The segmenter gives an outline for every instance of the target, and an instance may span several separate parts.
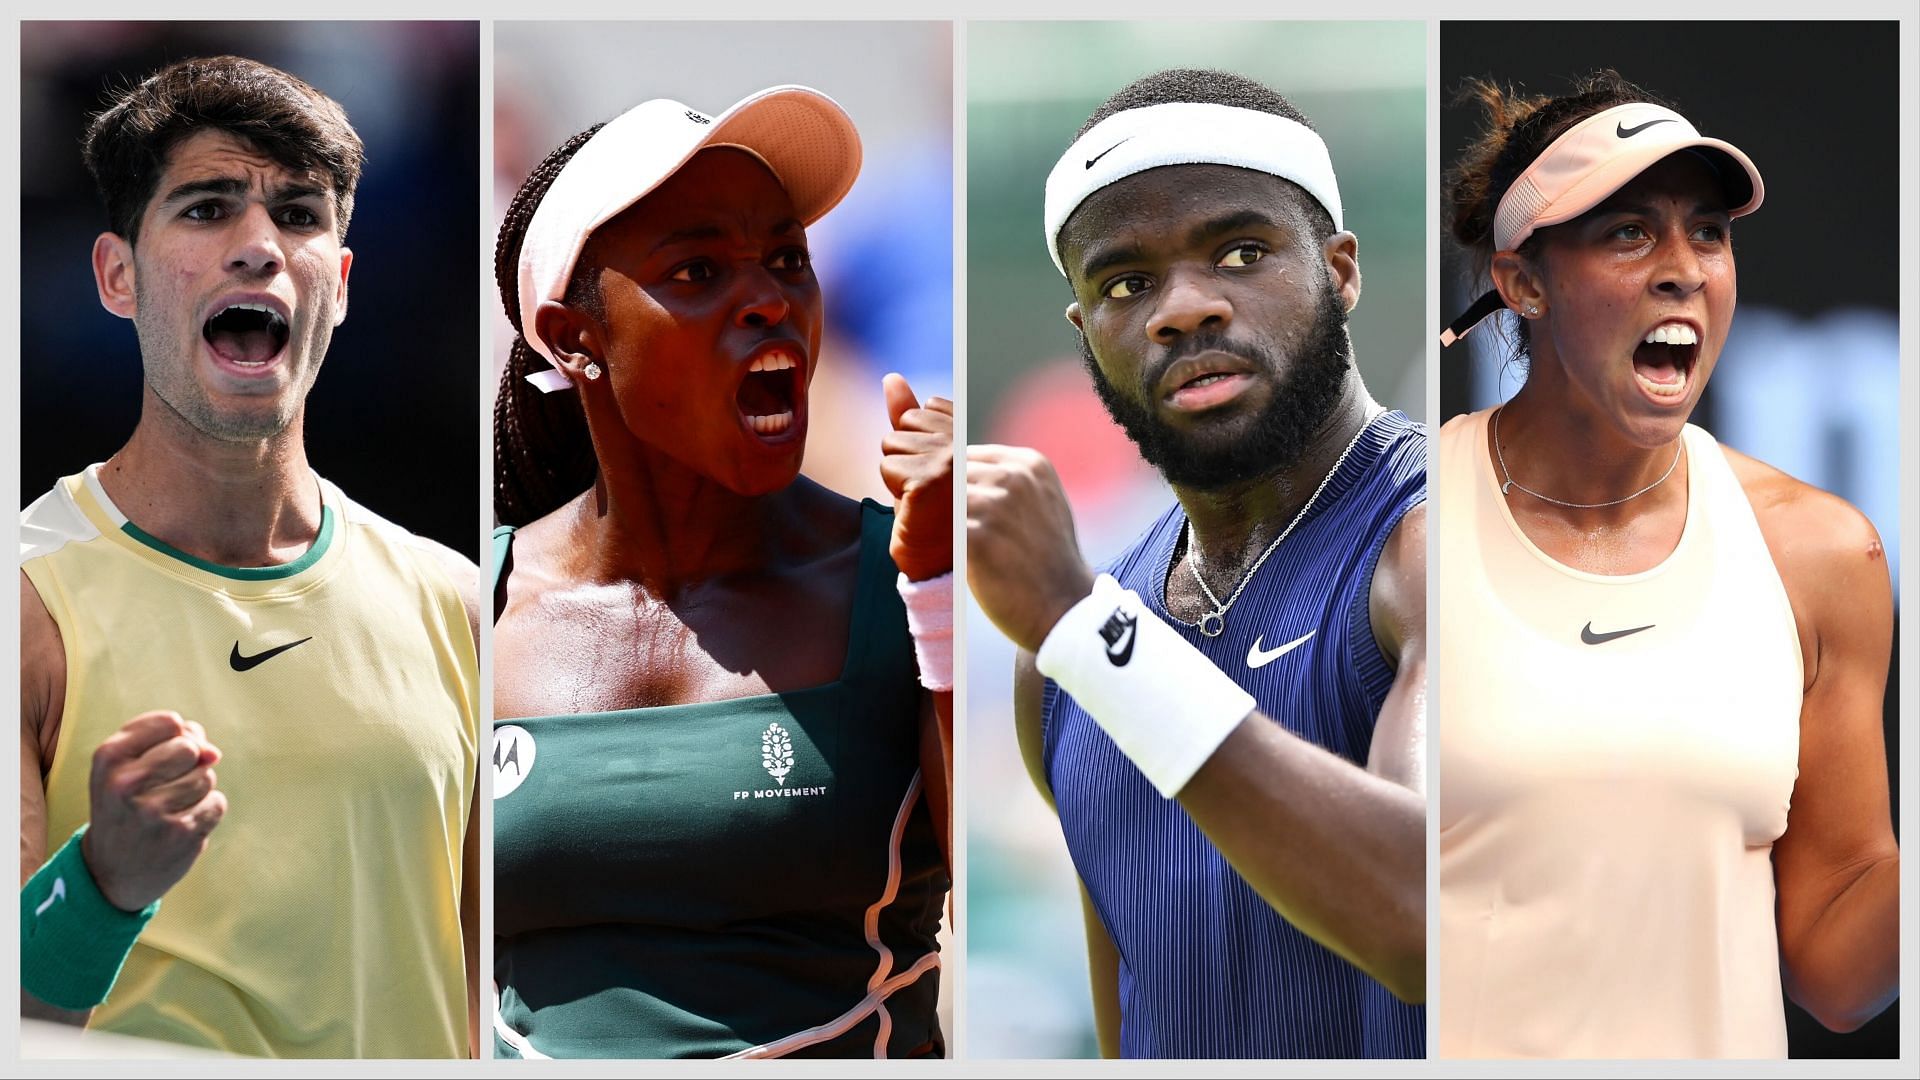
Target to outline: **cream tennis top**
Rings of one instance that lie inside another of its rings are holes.
[[[1509,512],[1487,450],[1487,411],[1448,422],[1439,435],[1438,660],[1440,794],[1439,1054],[1451,1057],[1785,1057],[1787,1050],[1776,928],[1771,844],[1784,832],[1797,769],[1802,663],[1793,612],[1750,505],[1717,442],[1704,429],[1686,426],[1688,517],[1675,551],[1653,569],[1621,577],[1589,574],[1553,561],[1524,535]]]

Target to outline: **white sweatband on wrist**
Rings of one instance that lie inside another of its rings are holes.
[[[1164,797],[1173,798],[1256,706],[1255,699],[1165,622],[1146,609],[1138,595],[1104,573],[1097,578],[1093,592],[1068,611],[1051,630],[1036,656],[1037,668],[1076,700]]]
[[[947,692],[953,689],[952,639],[953,629],[953,574],[949,572],[930,579],[910,581],[903,572],[898,578],[897,588],[905,604],[909,631],[913,639],[922,685],[932,692]]]
[[[1050,256],[1062,274],[1066,274],[1059,248],[1060,231],[1076,208],[1096,191],[1147,169],[1184,164],[1219,164],[1268,173],[1295,183],[1327,211],[1336,230],[1344,229],[1341,198],[1326,145],[1312,129],[1296,121],[1264,111],[1210,103],[1172,102],[1124,110],[1106,117],[1073,143],[1052,169],[1045,184],[1044,227]]]

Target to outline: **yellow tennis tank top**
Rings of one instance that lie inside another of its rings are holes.
[[[59,627],[68,666],[64,709],[47,783],[50,843],[58,843],[88,819],[91,756],[101,741],[138,713],[167,708],[201,724],[224,755],[215,770],[230,807],[200,859],[171,891],[136,945],[108,1001],[94,1012],[92,1027],[251,1055],[322,1057],[456,1057],[467,1050],[466,987],[459,911],[462,853],[476,777],[477,655],[459,592],[425,542],[356,505],[324,480],[321,535],[307,554],[283,566],[239,570],[202,562],[142,532],[115,508],[98,482],[98,465],[61,481],[22,513],[22,567]]]
[[[1657,566],[1633,575],[1594,575],[1560,564],[1533,544],[1512,518],[1490,462],[1484,411],[1448,422],[1438,439],[1437,664],[1440,888],[1437,945],[1439,1054],[1444,1057],[1767,1058],[1787,1055],[1770,847],[1785,830],[1797,766],[1803,675],[1794,613],[1745,493],[1717,442],[1701,428],[1685,427],[1687,517],[1675,550]]]

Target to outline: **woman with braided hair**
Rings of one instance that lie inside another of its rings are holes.
[[[1451,175],[1446,198],[1452,232],[1490,279],[1491,291],[1442,335],[1448,345],[1493,312],[1513,312],[1527,381],[1507,405],[1452,420],[1439,434],[1439,677],[1446,718],[1440,733],[1440,1045],[1443,1056],[1785,1057],[1782,987],[1829,1028],[1852,1029],[1881,1011],[1897,994],[1899,854],[1890,823],[1880,720],[1893,620],[1889,574],[1875,528],[1850,504],[1724,446],[1688,421],[1727,339],[1736,301],[1732,221],[1758,209],[1764,192],[1758,168],[1732,144],[1701,136],[1681,114],[1609,71],[1558,97],[1522,97],[1478,81],[1467,92],[1486,107],[1486,130]]]
[[[799,475],[823,314],[804,231],[851,188],[861,158],[857,133],[839,105],[811,89],[777,86],[710,117],[671,100],[652,100],[567,141],[538,167],[511,203],[495,257],[503,304],[518,333],[496,403],[495,885],[497,1053],[514,1057],[939,1056],[937,928],[949,881],[945,853],[950,715],[951,403],[920,403],[896,375],[884,387],[893,425],[880,462],[897,509],[850,501]]]

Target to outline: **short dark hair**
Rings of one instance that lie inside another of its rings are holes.
[[[289,170],[322,170],[331,178],[338,236],[344,238],[353,207],[354,192],[365,160],[364,146],[340,105],[301,79],[262,63],[230,55],[180,61],[113,95],[106,109],[92,117],[84,141],[84,159],[106,207],[111,231],[135,243],[141,217],[153,196],[174,145],[201,130],[224,130]]]
[[[1167,103],[1216,104],[1277,115],[1317,131],[1306,115],[1278,92],[1261,83],[1241,75],[1214,70],[1181,68],[1161,71],[1135,80],[1106,99],[1091,115],[1075,136],[1075,141],[1104,120],[1120,112]],[[1314,240],[1322,243],[1336,231],[1332,216],[1316,198],[1290,181],[1285,181],[1296,190],[1311,226]]]

